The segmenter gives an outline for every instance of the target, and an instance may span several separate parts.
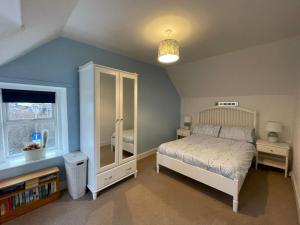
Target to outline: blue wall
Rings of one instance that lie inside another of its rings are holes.
[[[139,74],[139,92],[138,97],[139,101],[138,124],[138,153],[146,151],[157,146],[163,142],[174,139],[176,129],[179,125],[180,115],[180,98],[177,92],[164,69],[160,67],[144,63],[101,49],[65,38],[58,38],[5,65],[0,68],[0,82],[16,82],[20,83],[46,85],[63,87],[67,87],[69,132],[69,147],[70,151],[79,150],[79,82],[78,67],[90,61],[103,65],[131,72],[135,72]],[[63,161],[61,157],[44,162],[40,162],[9,170],[0,172],[0,179],[7,177],[53,165],[60,165],[63,170]]]

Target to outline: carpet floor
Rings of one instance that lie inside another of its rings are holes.
[[[7,223],[7,225],[101,225],[278,225],[298,225],[295,199],[290,178],[285,179],[282,173],[262,167],[257,171],[251,168],[245,181],[239,196],[239,213],[232,213],[232,197],[214,189],[165,168],[161,168],[161,174],[155,173],[155,156],[150,156],[138,162],[138,175],[136,179],[131,177],[101,192],[96,201],[92,201],[92,196],[89,192],[81,199],[74,201],[69,197],[68,193],[64,192],[61,198],[57,201],[40,208]]]

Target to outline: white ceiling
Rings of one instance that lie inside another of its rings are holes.
[[[22,11],[21,16],[24,27],[15,24],[15,28],[7,32],[0,33],[0,65],[12,60],[24,54],[48,41],[60,36],[62,28],[63,28],[69,16],[78,0],[22,0],[21,5]],[[3,6],[1,1],[0,7]],[[4,21],[0,17],[1,22]]]
[[[67,37],[113,51],[136,59],[155,64],[156,63],[158,42],[165,38],[165,29],[173,29],[171,37],[177,39],[181,46],[181,59],[179,63],[187,62],[252,46],[286,38],[300,34],[300,0],[228,0],[224,1],[200,0],[81,0],[22,0],[23,22],[25,26],[25,30],[20,29],[9,37],[2,38],[0,33],[0,64],[18,56],[45,42],[61,35]]]
[[[22,25],[21,5],[20,0],[2,0],[0,3],[0,36],[8,35],[11,32],[16,29],[20,28]]]

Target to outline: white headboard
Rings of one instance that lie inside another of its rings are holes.
[[[254,111],[247,109],[239,107],[226,107],[214,106],[216,107],[212,107],[206,108],[204,109],[199,112],[199,118],[198,122],[201,124],[211,124],[216,125],[233,126],[246,127],[255,128],[256,131],[256,111]]]

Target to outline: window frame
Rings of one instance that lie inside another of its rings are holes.
[[[68,124],[67,107],[67,103],[66,88],[62,87],[45,86],[37,85],[33,85],[14,83],[6,83],[0,82],[0,162],[6,162],[17,158],[24,157],[24,154],[9,155],[8,142],[7,127],[6,129],[7,124],[22,121],[22,123],[28,123],[38,121],[46,121],[50,119],[39,118],[41,119],[8,120],[6,103],[3,103],[2,98],[2,94],[1,89],[8,89],[30,90],[35,91],[48,91],[55,92],[56,96],[56,101],[54,107],[55,114],[54,112],[52,119],[54,119],[56,126],[56,147],[47,149],[47,151],[54,151],[58,153],[54,155],[63,155],[69,151],[68,140]]]

